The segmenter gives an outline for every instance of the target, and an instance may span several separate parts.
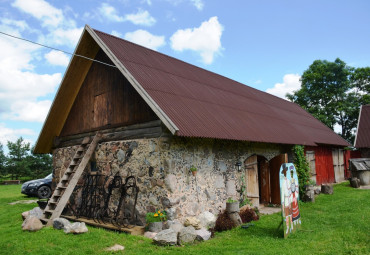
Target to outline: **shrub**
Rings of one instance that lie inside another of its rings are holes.
[[[224,211],[219,214],[215,224],[214,230],[219,232],[223,231],[230,230],[236,226],[232,220],[229,217],[226,211]]]
[[[146,214],[146,223],[158,222],[162,221],[166,221],[166,213],[165,211],[161,211],[159,210],[155,212],[150,212]]]
[[[241,218],[243,223],[247,223],[252,221],[256,221],[259,220],[259,217],[255,210],[251,208],[245,208],[240,211],[239,214]]]

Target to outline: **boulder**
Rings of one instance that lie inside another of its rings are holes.
[[[54,229],[59,229],[57,230],[64,229],[64,227],[70,224],[71,224],[67,219],[61,218],[56,218],[54,219],[53,220],[53,225]]]
[[[200,241],[204,241],[209,240],[211,236],[211,232],[207,230],[204,228],[203,228],[199,230],[196,230],[196,240]]]
[[[314,190],[307,190],[304,195],[303,200],[303,201],[308,202],[315,202],[315,194]]]
[[[113,246],[105,249],[105,251],[117,251],[124,250],[125,248],[124,246],[117,244],[116,244]]]
[[[83,233],[88,232],[88,230],[84,222],[74,222],[76,223],[66,225],[64,228],[64,232],[68,234],[68,233],[79,234]]]
[[[165,229],[167,230],[163,230],[156,235],[153,239],[154,243],[158,245],[162,245],[166,246],[171,245],[171,246],[176,245],[177,241],[177,233],[171,229]]]
[[[329,184],[322,184],[321,187],[321,193],[326,194],[333,194],[333,185]]]
[[[360,186],[360,179],[356,178],[358,177],[353,177],[352,179],[351,177],[350,183],[353,188],[359,188]]]
[[[158,234],[156,232],[152,232],[148,231],[144,233],[144,237],[146,237],[152,239]]]
[[[22,219],[25,220],[29,215],[29,211],[26,211],[22,213]]]
[[[29,211],[29,216],[33,216],[39,218],[37,219],[41,219],[43,215],[43,211],[39,208],[41,207],[37,207],[33,208],[33,209]]]
[[[168,227],[177,233],[179,233],[184,227],[181,223],[177,222],[175,222]]]
[[[195,230],[193,226],[190,226],[182,228],[178,235],[178,244],[181,245],[186,243],[190,243],[194,242],[194,241],[197,236],[196,230]]]
[[[319,195],[321,193],[321,189],[319,188],[315,188],[314,193],[315,195]]]
[[[25,230],[30,231],[37,231],[43,228],[43,225],[39,218],[38,218],[35,216],[28,216],[24,221],[22,225],[22,228],[25,232]]]
[[[197,218],[193,217],[189,217],[185,219],[184,225],[185,227],[189,226],[193,226],[196,229],[201,229],[202,227],[200,222]]]
[[[198,216],[198,220],[199,220],[201,225],[206,228],[213,228],[215,225],[216,219],[217,219],[215,215],[208,211],[205,211]]]

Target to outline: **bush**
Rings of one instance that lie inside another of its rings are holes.
[[[242,209],[239,214],[241,218],[243,223],[247,223],[253,221],[258,221],[259,219],[259,217],[255,210],[251,208],[245,208],[247,209]]]
[[[219,232],[223,231],[230,230],[236,226],[233,221],[229,218],[227,213],[228,212],[224,211],[219,214],[215,224],[214,230]]]

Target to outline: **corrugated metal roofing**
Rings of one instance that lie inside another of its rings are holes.
[[[363,105],[361,108],[360,113],[355,142],[355,147],[358,148],[370,148],[370,105]]]
[[[99,31],[93,30],[142,87],[179,129],[176,135],[191,137],[200,137],[239,140],[270,143],[315,145],[322,144],[348,146],[347,142],[296,104],[287,101],[211,72],[149,49]]]

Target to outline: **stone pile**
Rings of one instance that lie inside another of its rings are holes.
[[[211,236],[211,232],[206,229],[215,227],[216,217],[211,212],[205,211],[197,217],[189,217],[185,219],[184,224],[182,224],[177,220],[169,220],[163,224],[163,229],[158,232],[145,232],[144,236],[153,239],[153,242],[158,245],[182,245],[188,243],[193,243],[195,240],[200,241],[205,241],[209,240]]]

